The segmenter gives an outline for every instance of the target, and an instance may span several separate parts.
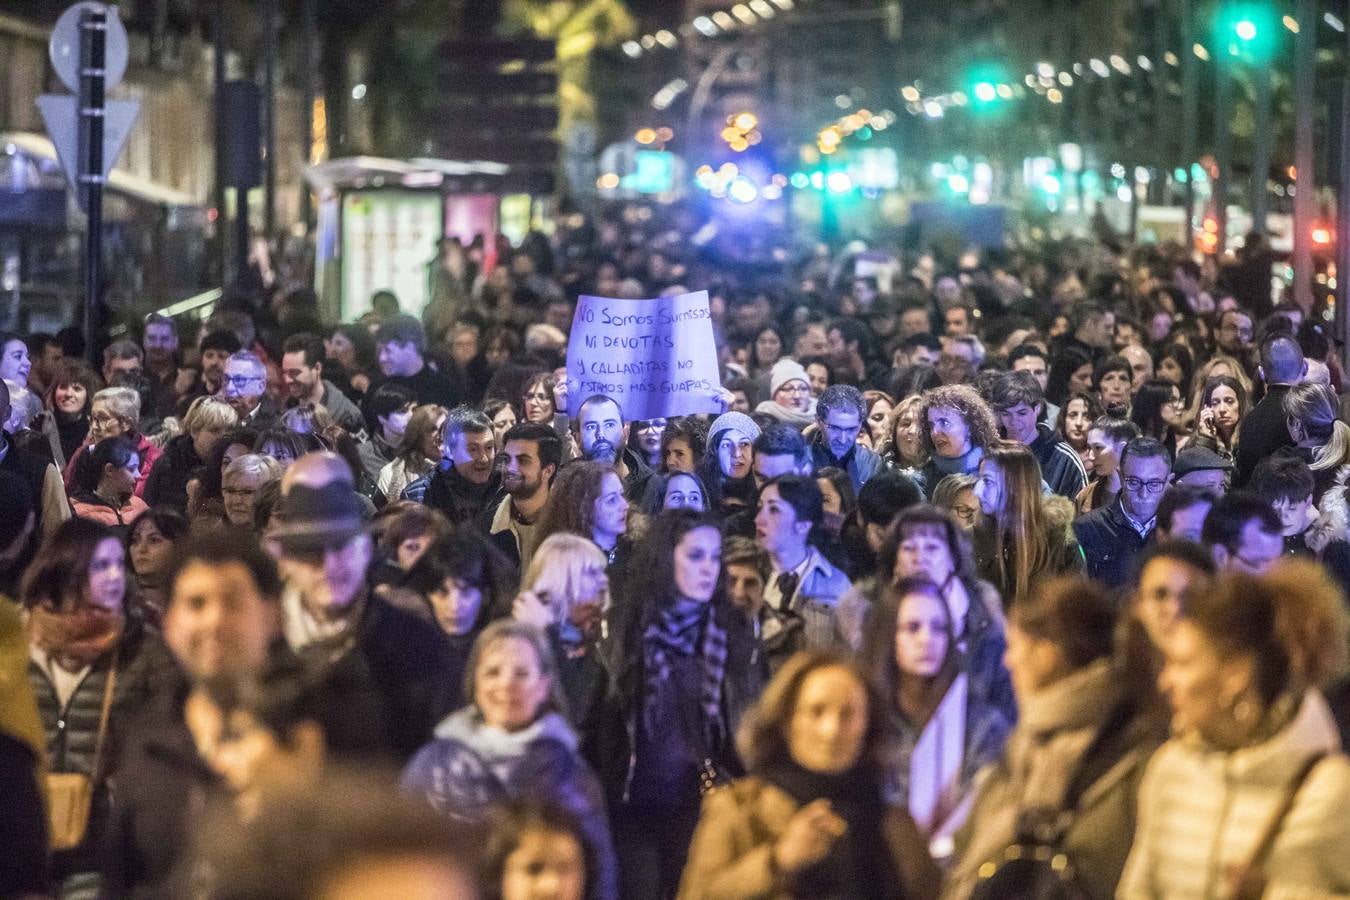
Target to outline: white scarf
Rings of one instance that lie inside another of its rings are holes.
[[[966,740],[966,724],[969,688],[967,674],[961,673],[953,681],[935,712],[922,731],[911,754],[908,793],[908,809],[921,833],[929,838],[945,822],[962,800],[961,778]]]

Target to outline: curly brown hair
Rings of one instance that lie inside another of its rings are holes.
[[[952,384],[930,389],[923,394],[919,412],[922,441],[929,456],[936,455],[932,440],[931,427],[928,420],[928,410],[937,407],[945,407],[957,410],[966,421],[972,446],[984,450],[998,442],[1000,438],[995,417],[990,407],[973,387],[963,384]]]
[[[554,533],[565,532],[578,534],[589,539],[593,535],[595,503],[601,492],[604,476],[611,473],[617,475],[615,467],[609,464],[591,461],[571,462],[560,470],[552,485],[549,498],[542,513],[537,538],[538,544]]]

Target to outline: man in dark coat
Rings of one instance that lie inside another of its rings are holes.
[[[1247,485],[1257,464],[1281,448],[1294,446],[1294,442],[1289,434],[1282,402],[1292,386],[1300,381],[1307,371],[1307,364],[1299,345],[1292,335],[1278,334],[1266,339],[1261,345],[1259,375],[1267,386],[1265,395],[1241,421],[1241,440],[1237,445],[1234,487],[1241,488]]]
[[[1142,437],[1130,440],[1122,453],[1121,465],[1122,489],[1116,501],[1076,520],[1072,526],[1086,560],[1088,576],[1111,588],[1124,587],[1132,577],[1136,558],[1151,536],[1156,524],[1157,510],[1168,483],[1171,461],[1167,449],[1155,439]]]
[[[442,432],[442,461],[434,471],[417,479],[403,491],[401,498],[415,500],[440,511],[454,524],[473,522],[488,509],[494,509],[501,496],[501,476],[495,469],[496,447],[491,422],[481,411],[467,407],[455,407],[447,416]]]
[[[999,424],[1007,439],[1025,444],[1037,459],[1043,480],[1052,492],[1073,500],[1087,483],[1087,473],[1078,453],[1056,436],[1049,426],[1038,422],[1044,406],[1043,393],[1036,377],[1027,371],[1001,373],[994,384],[990,401]]]

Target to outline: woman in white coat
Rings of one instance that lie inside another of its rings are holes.
[[[1174,736],[1152,758],[1140,789],[1136,835],[1118,894],[1122,900],[1251,897],[1328,898],[1350,896],[1350,762],[1342,752],[1333,718],[1318,686],[1343,665],[1346,652],[1345,614],[1337,590],[1319,565],[1302,561],[1286,561],[1264,576],[1228,574],[1187,598],[1165,653],[1160,685],[1172,708]]]

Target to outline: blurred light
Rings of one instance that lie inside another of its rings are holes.
[[[698,167],[695,172],[696,177],[703,177],[713,174],[713,170],[710,165],[705,164]]]
[[[837,127],[832,126],[829,128],[822,130],[818,136],[818,142],[823,146],[837,146],[842,140],[842,134]]]
[[[736,163],[730,162],[726,162],[719,167],[718,174],[725,179],[730,179],[735,177],[739,172],[739,167]]]
[[[1300,27],[1297,19],[1290,15],[1285,15],[1282,20],[1284,25],[1291,33],[1298,34],[1300,30]]]
[[[1152,71],[1153,65],[1151,60],[1145,56],[1141,55],[1137,57],[1136,64],[1143,70],[1148,71]]]
[[[670,30],[662,29],[656,33],[655,37],[656,41],[668,48],[674,49],[678,43],[676,36]]]
[[[992,83],[986,82],[981,82],[975,85],[974,92],[976,99],[982,102],[991,102],[995,100],[997,96],[997,92],[995,87]]]
[[[642,47],[637,41],[629,40],[623,43],[622,48],[623,52],[632,58],[640,57],[642,53]]]
[[[888,127],[888,123],[884,116],[877,115],[872,117],[869,121],[869,124],[872,130],[877,131],[881,131]]]
[[[651,50],[655,48],[657,42],[655,36],[649,34],[641,36],[640,40],[640,45],[645,50]]]
[[[1075,75],[1083,76],[1085,72],[1085,67],[1081,62],[1077,62],[1072,65],[1072,70]]]
[[[1036,69],[1037,73],[1040,77],[1047,78],[1054,77],[1055,71],[1054,66],[1048,62],[1040,62],[1036,64]]]
[[[1046,97],[1049,101],[1056,104],[1061,103],[1063,99],[1063,94],[1058,88],[1052,88],[1047,91]]]
[[[846,172],[831,172],[826,179],[826,184],[829,191],[833,193],[844,193],[852,189],[853,185],[851,177]]]
[[[367,90],[367,86],[363,83],[352,86],[351,95],[354,100],[361,100],[366,96]]]
[[[749,5],[754,12],[758,14],[761,18],[768,19],[772,18],[775,14],[775,10],[764,0],[750,0]]]
[[[924,103],[924,112],[930,118],[940,118],[944,116],[944,111],[941,105],[934,100],[929,100]]]
[[[1122,202],[1130,202],[1133,198],[1133,190],[1127,185],[1122,185],[1117,189],[1116,194],[1117,198]]]
[[[1136,182],[1144,184],[1147,184],[1151,182],[1151,174],[1148,168],[1143,166],[1137,166],[1134,173]]]
[[[1011,99],[1013,95],[1013,89],[1010,85],[1004,84],[999,84],[997,87],[997,94],[1002,99]]]
[[[612,190],[617,188],[621,181],[620,176],[616,173],[611,172],[602,174],[597,180],[597,186],[604,190]]]
[[[845,94],[838,94],[835,99],[835,105],[840,109],[848,109],[853,103],[852,98]]]
[[[647,145],[654,143],[657,139],[657,135],[655,130],[650,128],[641,128],[635,134],[634,139],[638,144]]]
[[[1074,82],[1072,75],[1067,71],[1061,71],[1058,76],[1058,79],[1061,85],[1066,86],[1071,86]]]
[[[1201,44],[1197,42],[1193,46],[1192,50],[1197,57],[1204,61],[1210,61],[1210,55],[1206,48]]]
[[[1052,174],[1046,174],[1041,181],[1041,187],[1047,194],[1054,195],[1058,195],[1062,187],[1060,179],[1056,176]]]
[[[810,185],[810,179],[806,174],[801,172],[796,172],[791,176],[790,181],[793,188],[800,189],[804,189]]]
[[[954,173],[947,177],[947,185],[952,192],[958,194],[964,194],[968,193],[970,187],[968,178],[965,175]]]
[[[780,173],[776,173],[770,178],[770,183],[780,188],[787,186],[788,181],[787,177]]]
[[[1128,74],[1131,72],[1129,65],[1124,58],[1118,55],[1112,55],[1110,58],[1110,65],[1122,74]]]
[[[699,32],[708,37],[715,37],[719,32],[719,30],[712,20],[706,16],[699,16],[693,20],[692,25]]]
[[[793,0],[772,0],[781,10],[790,10],[794,8],[794,4]]]
[[[742,132],[749,132],[756,128],[759,122],[756,116],[750,112],[742,112],[734,116],[733,125]]]
[[[749,148],[750,144],[745,138],[738,137],[728,142],[729,149],[736,153],[744,152]]]
[[[733,201],[745,204],[753,202],[759,195],[759,190],[753,182],[743,176],[738,176],[727,186],[727,196]]]
[[[825,182],[823,172],[817,171],[811,174],[810,180],[811,186],[817,190],[823,190]]]
[[[912,85],[908,85],[901,89],[901,96],[907,101],[913,103],[918,102],[921,98],[920,92]]]
[[[1120,163],[1113,163],[1110,168],[1111,175],[1115,178],[1124,178],[1126,173],[1124,165]]]
[[[712,14],[713,21],[721,28],[725,30],[729,30],[736,27],[736,22],[725,10],[718,10]]]
[[[1180,59],[1173,51],[1166,51],[1164,54],[1164,60],[1167,65],[1175,67],[1180,66]]]
[[[958,91],[951,94],[951,101],[953,105],[960,106],[965,106],[968,101],[967,95],[964,92]]]
[[[1237,22],[1234,26],[1234,32],[1242,41],[1253,41],[1257,36],[1258,30],[1256,25],[1252,20],[1244,19]]]
[[[731,13],[745,24],[749,25],[757,23],[757,19],[748,7],[744,4],[738,4],[732,8]]]
[[[674,133],[672,129],[668,127],[657,128],[656,135],[657,140],[663,143],[671,141],[674,137]]]
[[[774,184],[764,185],[760,193],[763,199],[773,201],[781,199],[782,195],[782,188]]]
[[[1038,84],[1038,79],[1036,75],[1030,73],[1025,76],[1024,81],[1029,87],[1034,87]]]
[[[1332,244],[1332,235],[1330,230],[1324,226],[1315,226],[1311,232],[1311,238],[1314,245],[1325,246]]]
[[[1100,77],[1109,77],[1110,71],[1106,63],[1099,59],[1093,58],[1089,64],[1092,71]]]
[[[1345,32],[1345,26],[1343,21],[1331,12],[1326,12],[1323,17],[1326,24],[1334,30],[1341,33]]]

